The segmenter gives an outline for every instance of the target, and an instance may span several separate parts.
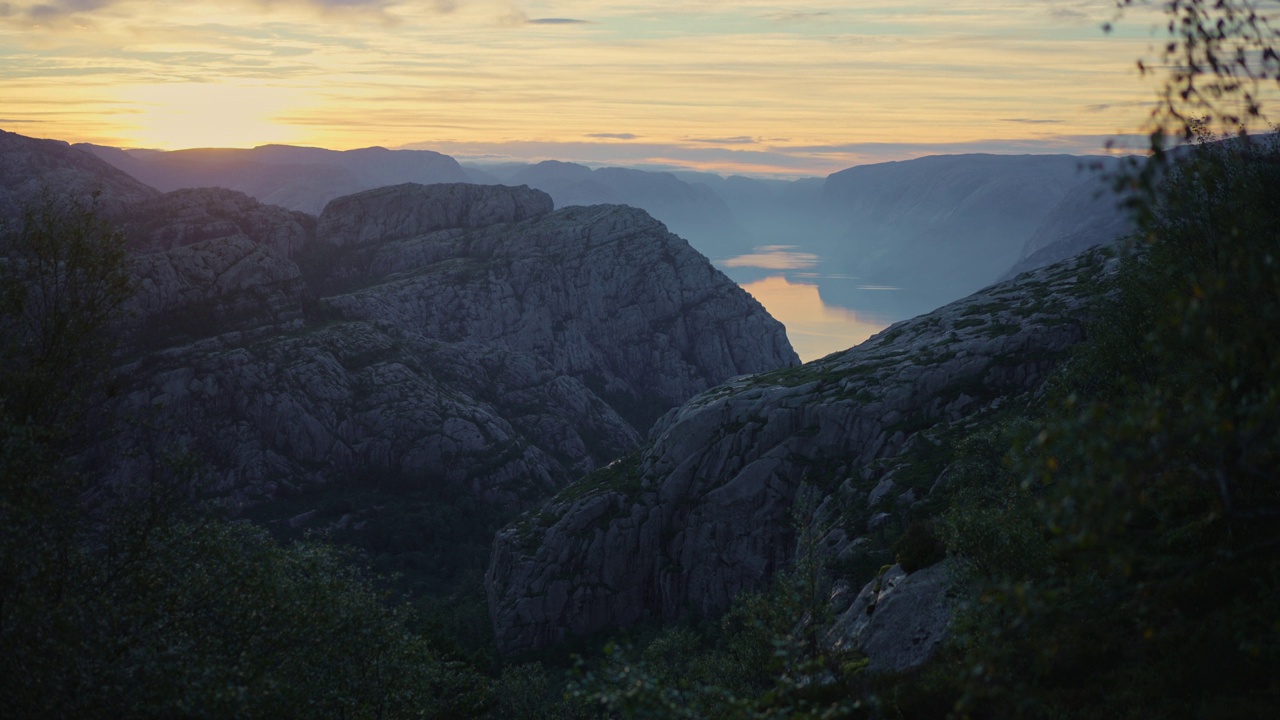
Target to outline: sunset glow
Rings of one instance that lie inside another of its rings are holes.
[[[1137,129],[1152,91],[1138,79],[1134,61],[1152,44],[1150,17],[1133,12],[1112,36],[1099,29],[1113,14],[1112,0],[956,0],[948,2],[681,2],[657,0],[629,3],[474,0],[239,0],[173,3],[150,0],[0,2],[0,128],[38,137],[165,149],[286,142],[342,149],[374,145],[429,148],[464,158],[557,159],[620,164],[650,164],[773,175],[823,174],[863,162],[969,150],[1005,152],[1097,152],[1107,139]]]
[[[773,276],[741,286],[760,302],[770,314],[786,326],[787,336],[802,361],[808,362],[859,344],[886,327],[890,323],[845,308],[827,305],[820,296],[818,286],[806,283],[794,283],[781,276]]]

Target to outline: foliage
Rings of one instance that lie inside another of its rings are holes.
[[[628,718],[868,718],[869,708],[858,699],[865,659],[851,652],[831,649],[822,636],[830,623],[829,582],[816,549],[821,533],[809,488],[801,488],[796,515],[799,537],[796,564],[778,575],[767,593],[742,592],[717,624],[700,632],[687,627],[669,627],[644,647],[638,656],[633,648],[611,644],[597,668],[578,663],[579,680],[570,688],[574,696],[597,704],[610,714]]]
[[[1272,82],[1280,89],[1280,31],[1272,28],[1268,16],[1258,8],[1267,3],[1248,0],[1160,0],[1167,20],[1165,30],[1168,38],[1156,59],[1140,59],[1137,66],[1143,75],[1155,73],[1163,75],[1160,99],[1148,121],[1154,140],[1167,133],[1177,133],[1184,140],[1194,140],[1199,128],[1206,125],[1218,132],[1246,132],[1249,126],[1263,119],[1263,96]],[[1122,10],[1143,2],[1116,0],[1117,7]]]
[[[946,549],[938,535],[934,523],[928,519],[912,523],[895,543],[893,549],[897,562],[905,572],[911,573],[930,566],[944,559],[946,555]]]
[[[1028,422],[1013,421],[975,432],[958,443],[950,470],[951,500],[941,519],[941,534],[949,554],[955,556],[964,567],[983,576],[1004,576],[1022,579],[1041,574],[1048,562],[1047,534],[1038,522],[1031,488],[1024,487],[1014,467],[1016,459],[1010,450],[1027,435]]]
[[[68,428],[79,420],[70,413],[83,413],[91,404],[90,392],[101,389],[99,383],[114,346],[113,326],[123,305],[132,294],[131,279],[126,267],[123,235],[98,216],[96,202],[56,196],[46,191],[36,203],[25,208],[15,227],[3,228],[0,234],[0,378],[4,386],[4,401],[7,414],[31,428]]]
[[[407,631],[404,610],[389,608],[346,558],[326,545],[306,542],[283,547],[246,522],[167,526],[154,534],[145,556],[130,558],[126,567],[107,568],[94,553],[82,553],[56,592],[27,593],[6,617],[5,695],[17,716],[288,717],[472,717],[480,715],[488,700],[483,680],[467,669],[444,660],[423,639]]]
[[[1187,715],[1201,717],[1262,716],[1280,700],[1280,684],[1273,672],[1280,656],[1280,477],[1280,338],[1280,274],[1275,271],[1280,240],[1280,145],[1271,142],[1204,143],[1167,176],[1157,213],[1146,228],[1146,242],[1125,259],[1110,332],[1094,338],[1091,356],[1112,359],[1105,372],[1123,379],[1106,382],[1084,363],[1076,363],[1079,393],[1068,397],[1018,464],[1025,490],[1037,489],[1035,520],[1053,536],[1049,561],[1037,570],[986,564],[985,605],[966,620],[972,624],[969,658],[977,680],[967,688],[967,708],[985,715],[1019,717],[1088,716]]]

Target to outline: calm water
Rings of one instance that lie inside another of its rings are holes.
[[[772,315],[786,326],[788,338],[802,360],[806,362],[857,345],[891,323],[887,318],[870,313],[826,303],[816,282],[794,281],[781,274],[742,284],[743,288],[755,297]]]
[[[857,277],[830,271],[819,256],[789,245],[757,247],[753,253],[715,261],[718,267],[759,301],[772,315],[786,326],[789,340],[803,361],[807,362],[855,346],[892,323],[927,312],[952,299],[944,288],[914,289],[869,284]]]

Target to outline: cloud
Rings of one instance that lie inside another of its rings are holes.
[[[0,2],[0,18],[11,17],[23,18],[31,22],[41,24],[54,24],[69,20],[74,17],[84,17],[123,3],[125,0],[46,0],[42,2],[24,3]],[[384,21],[393,19],[388,10],[396,4],[396,0],[244,0],[263,9],[284,6],[299,6],[327,13],[360,11],[371,12]],[[458,0],[428,0],[426,4],[438,14],[453,13],[458,7]]]
[[[29,5],[24,8],[19,7],[19,12],[30,20],[38,22],[46,22],[57,21],[73,15],[93,12],[115,4],[118,0],[54,0],[56,1]],[[3,16],[16,14],[11,4],[5,3]]]
[[[592,21],[570,18],[549,17],[547,18],[535,18],[526,20],[526,24],[541,25],[563,25],[586,24],[592,24]]]
[[[1098,3],[1087,0],[1044,0],[1046,14],[1054,20],[1079,24],[1094,22],[1098,13]]]
[[[767,20],[778,22],[790,22],[810,20],[820,18],[831,16],[833,14],[828,11],[795,11],[793,12],[775,13],[764,16]]]
[[[1026,124],[1036,125],[1041,124],[1060,124],[1064,121],[1055,119],[1043,119],[1021,118],[1002,118],[1002,122]]]
[[[1152,107],[1155,103],[1152,101],[1128,101],[1124,102],[1105,103],[1086,105],[1083,110],[1090,113],[1103,112],[1115,108],[1140,107]]]
[[[748,136],[737,136],[733,137],[711,138],[687,138],[689,142],[720,145],[740,145],[755,144],[758,142],[755,138]]]
[[[638,139],[638,135],[631,133],[590,133],[585,135],[587,137],[605,139],[630,140]]]

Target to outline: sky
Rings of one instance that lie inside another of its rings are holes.
[[[373,146],[431,149],[473,161],[561,159],[592,164],[647,165],[777,177],[824,175],[853,165],[949,152],[1098,153],[1110,139],[1132,137],[1145,119],[1154,90],[1139,77],[1135,64],[1157,40],[1153,15],[1132,10],[1109,35],[1100,28],[1115,17],[1113,0],[666,1],[350,0],[0,0],[0,128],[30,136],[117,146],[171,149],[285,143],[343,149]]]

